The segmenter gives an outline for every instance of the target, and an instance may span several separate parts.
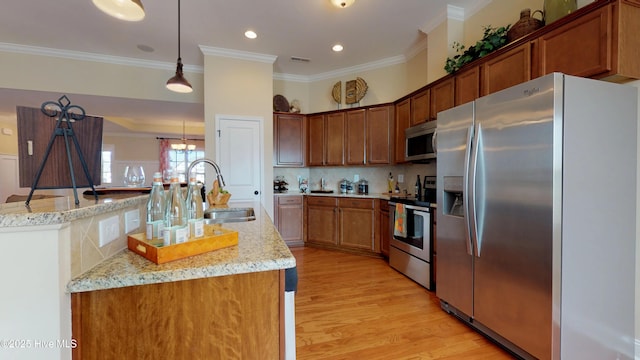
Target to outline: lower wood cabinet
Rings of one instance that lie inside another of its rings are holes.
[[[305,198],[307,203],[306,216],[306,222],[307,232],[306,241],[311,244],[337,246],[338,244],[338,235],[337,231],[338,227],[338,222],[337,199],[334,197],[319,197],[309,196]]]
[[[73,351],[73,360],[104,359],[284,359],[284,328],[283,324],[284,298],[284,270],[260,272],[110,289],[71,294],[73,338],[77,340],[77,346]]]
[[[379,200],[379,223],[380,251],[383,256],[388,257],[389,255],[389,250],[391,235],[392,230],[390,220],[390,211],[388,203],[390,203],[386,200]]]
[[[380,253],[379,223],[378,204],[376,199],[343,198],[320,196],[307,196],[306,201],[306,244],[364,253]]]
[[[274,216],[275,217],[274,222],[283,240],[290,246],[296,246],[303,245],[303,195],[275,195],[274,198],[275,209]]]
[[[378,234],[376,230],[376,226],[378,222],[376,215],[375,199],[340,198],[338,202],[339,204],[339,246],[341,247],[374,252],[379,252],[379,246],[376,240]]]

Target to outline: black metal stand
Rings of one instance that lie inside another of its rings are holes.
[[[67,157],[75,200],[75,204],[79,205],[76,183],[70,148],[69,139],[73,141],[86,177],[92,190],[96,200],[98,200],[98,195],[96,191],[87,165],[72,126],[73,122],[81,120],[85,118],[85,112],[82,107],[75,105],[71,105],[70,100],[64,95],[56,102],[52,101],[46,102],[41,105],[41,111],[49,117],[54,117],[59,114],[54,131],[51,136],[43,159],[37,172],[29,194],[25,204],[28,206],[32,197],[33,193],[36,189],[52,147],[55,140],[58,136],[63,136],[64,138]],[[74,113],[69,111],[73,109],[77,110],[81,113]],[[61,125],[66,123],[66,128]]]

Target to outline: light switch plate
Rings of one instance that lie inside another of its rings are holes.
[[[99,246],[102,247],[113,241],[117,239],[119,235],[119,221],[118,216],[112,216],[99,222]]]
[[[400,183],[404,183],[404,176],[403,174],[399,174],[398,177],[398,182]]]
[[[139,209],[134,209],[136,210],[127,211],[125,214],[125,233],[129,233],[134,230],[138,229],[140,226],[140,213]]]

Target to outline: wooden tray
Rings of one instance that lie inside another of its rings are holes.
[[[236,231],[223,228],[218,225],[204,225],[205,234],[203,238],[193,239],[183,243],[160,247],[155,246],[148,242],[145,233],[132,234],[128,235],[128,248],[133,252],[157,264],[161,264],[172,261],[236,245],[238,244],[238,232]]]

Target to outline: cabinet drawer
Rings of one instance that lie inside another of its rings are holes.
[[[307,200],[307,204],[309,205],[328,206],[336,206],[336,201],[337,199],[333,197],[313,196],[309,196]]]
[[[303,199],[301,195],[292,196],[288,195],[289,196],[277,196],[277,201],[278,205],[301,205],[303,201]]]
[[[365,199],[347,198],[339,199],[339,206],[342,208],[350,208],[369,209],[373,209],[376,207],[374,206],[375,200],[373,199]]]

